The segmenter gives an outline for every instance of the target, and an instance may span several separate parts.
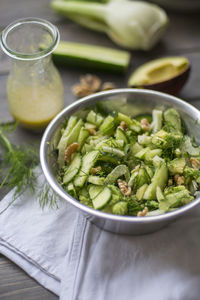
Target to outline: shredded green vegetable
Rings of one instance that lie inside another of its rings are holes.
[[[66,135],[66,130],[62,130],[65,137],[61,136],[58,146],[58,156],[60,168],[58,179],[65,190],[84,205],[110,213],[115,214],[136,216],[155,215],[166,213],[178,208],[192,201],[199,188],[200,182],[200,149],[190,137],[185,133],[179,113],[173,107],[163,111],[156,109],[152,111],[152,115],[145,115],[133,118],[120,112],[105,115],[94,110],[89,112],[85,119],[70,117],[66,126],[75,120],[74,128],[76,129],[72,138],[69,131]],[[78,141],[79,145],[77,151],[71,154],[71,160],[67,163],[65,159],[70,147]],[[89,132],[81,138],[83,130]],[[68,141],[70,136],[70,146]]]

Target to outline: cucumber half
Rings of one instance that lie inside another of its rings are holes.
[[[128,68],[130,61],[130,54],[128,51],[112,49],[113,48],[102,47],[93,45],[77,43],[61,41],[53,53],[53,60],[57,63],[63,66],[63,65],[75,67],[81,68],[79,67],[90,69],[103,70],[113,72],[124,73]],[[40,48],[44,48],[42,44]]]

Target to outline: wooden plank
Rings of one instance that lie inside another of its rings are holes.
[[[10,69],[10,64],[11,62],[7,55],[0,49],[0,75],[4,75],[8,74],[8,73]]]
[[[200,80],[200,51],[195,53],[183,53],[181,54],[187,56],[191,63],[192,68],[190,77],[187,83],[181,92],[179,96],[184,99],[188,101],[192,101],[194,99],[198,99],[200,96],[199,84]],[[132,60],[131,66],[129,72],[124,76],[107,73],[97,72],[93,72],[101,78],[103,82],[110,81],[114,82],[117,88],[128,86],[127,85],[128,78],[132,71],[140,65],[148,61],[153,58],[151,56],[137,53]],[[65,106],[71,103],[76,100],[75,96],[73,95],[71,90],[72,86],[78,82],[81,75],[84,75],[87,71],[75,69],[65,68],[59,68],[61,73],[64,85],[64,90]],[[1,97],[0,106],[0,121],[3,122],[12,120],[12,116],[10,115],[7,102],[6,91],[6,87],[7,75],[2,75],[4,76],[0,76],[0,99]],[[28,133],[25,137],[28,138]],[[177,55],[180,53],[176,53]]]
[[[3,28],[9,24],[10,23],[18,19],[28,17],[35,17],[47,19],[53,21],[51,22],[55,22],[57,21],[59,17],[53,13],[50,7],[50,1],[48,0],[35,1],[29,0],[20,0],[16,1],[10,0],[1,0],[0,5],[0,27]]]
[[[159,43],[150,51],[145,52],[139,51],[131,51],[134,55],[138,53],[150,56],[154,56],[157,55],[162,56],[167,54],[165,53],[172,54],[178,52],[189,52],[200,49],[199,38],[200,19],[198,14],[192,14],[175,13],[169,12],[169,17],[170,21],[167,29],[164,35]],[[80,26],[72,22],[61,16],[57,18],[56,24],[61,34],[61,39],[78,42],[84,42],[98,45],[102,45],[115,48],[120,48],[108,38],[106,34],[90,30]]]
[[[108,46],[119,47],[112,43],[105,34],[91,31],[73,23],[65,18],[54,13],[50,7],[50,1],[48,0],[37,1],[27,0],[20,0],[16,1],[10,0],[1,0],[0,19],[0,29],[2,29],[10,23],[17,19],[32,16],[34,16],[46,19],[56,24],[61,29],[62,33],[61,37],[67,40],[71,40],[83,42],[94,43]],[[199,37],[200,19],[198,14],[174,13],[170,12],[168,13],[170,21],[167,31],[159,44],[151,51],[149,53],[162,55],[167,52],[172,53],[177,50],[184,52],[200,48],[199,41]],[[66,30],[62,31],[63,26]]]
[[[147,61],[161,56],[174,55],[185,55],[191,60],[192,66],[192,72],[189,80],[180,94],[181,97],[200,109],[200,91],[199,89],[200,75],[199,71],[200,67],[200,48],[199,37],[200,19],[198,14],[188,15],[190,14],[177,14],[169,12],[170,22],[169,28],[160,43],[152,50],[148,52],[136,51],[132,51],[132,59],[129,72],[125,76],[121,76],[94,72],[98,75],[105,81],[113,81],[117,87],[126,87],[127,80],[130,73],[139,65]],[[120,48],[113,43],[106,35],[88,30],[77,25],[53,13],[49,6],[51,0],[32,1],[34,0],[20,0],[16,1],[10,0],[0,0],[0,31],[11,22],[20,18],[32,16],[40,17],[48,20],[56,24],[60,31],[62,39],[66,40],[106,46],[116,48]],[[58,297],[49,292],[32,279],[27,276],[22,270],[4,257],[0,255],[0,300],[33,300],[46,299],[51,300],[58,299]],[[6,82],[8,73],[10,66],[10,61],[6,55],[0,52],[0,121],[10,121],[12,118],[8,110],[8,106],[6,98]],[[87,72],[83,70],[64,68],[60,70],[63,79],[65,91],[65,106],[76,100],[71,91],[72,85],[78,82],[80,76]],[[34,134],[20,128],[18,128],[11,140],[15,143],[31,142],[39,143],[42,134]]]
[[[41,286],[33,279],[27,276],[27,274],[21,269],[12,263],[6,258],[0,255],[0,300],[20,300],[24,299],[29,300],[34,300],[43,299],[54,300],[58,299],[58,297]]]

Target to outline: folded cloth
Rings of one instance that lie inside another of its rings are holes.
[[[42,211],[38,201],[27,191],[0,215],[0,252],[12,260],[45,287],[59,295],[61,300],[145,300],[157,299],[162,300],[198,300],[200,293],[200,253],[200,207],[196,208],[189,214],[181,218],[159,231],[151,234],[140,236],[119,235],[103,231],[92,224],[68,204],[59,199],[59,210],[46,208]],[[13,192],[10,192],[0,203],[0,212],[6,207],[11,200]],[[39,182],[45,179],[40,175]]]
[[[70,204],[68,204],[60,199],[58,199],[58,203],[59,209],[46,208],[42,209],[38,201],[30,191],[27,191],[14,201],[0,216],[0,253],[6,256],[13,261],[28,273],[32,277],[45,287],[59,296],[60,288],[61,270],[66,254],[70,248],[70,243],[76,222],[77,213]],[[10,191],[0,203],[0,213],[7,207],[12,200],[14,191]],[[38,178],[38,182],[42,184],[45,176],[41,175]]]
[[[103,231],[92,224],[83,217],[79,216],[74,235],[73,241],[71,247],[66,256],[64,269],[61,284],[61,291],[60,300],[127,300],[131,299],[142,300],[149,300],[153,299],[166,300],[200,300],[200,207],[189,214],[157,232],[150,234],[139,236],[133,236],[119,235]]]

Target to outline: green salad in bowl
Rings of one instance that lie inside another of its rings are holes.
[[[188,136],[178,111],[171,107],[164,110],[153,109],[151,114],[140,115],[134,118],[117,111],[108,114],[93,108],[83,119],[73,114],[67,119],[61,130],[61,136],[57,145],[57,157],[59,168],[57,177],[64,190],[81,203],[91,208],[116,215],[141,216],[153,216],[172,211],[192,201],[198,192],[200,181],[200,147],[197,146],[192,137]]]

